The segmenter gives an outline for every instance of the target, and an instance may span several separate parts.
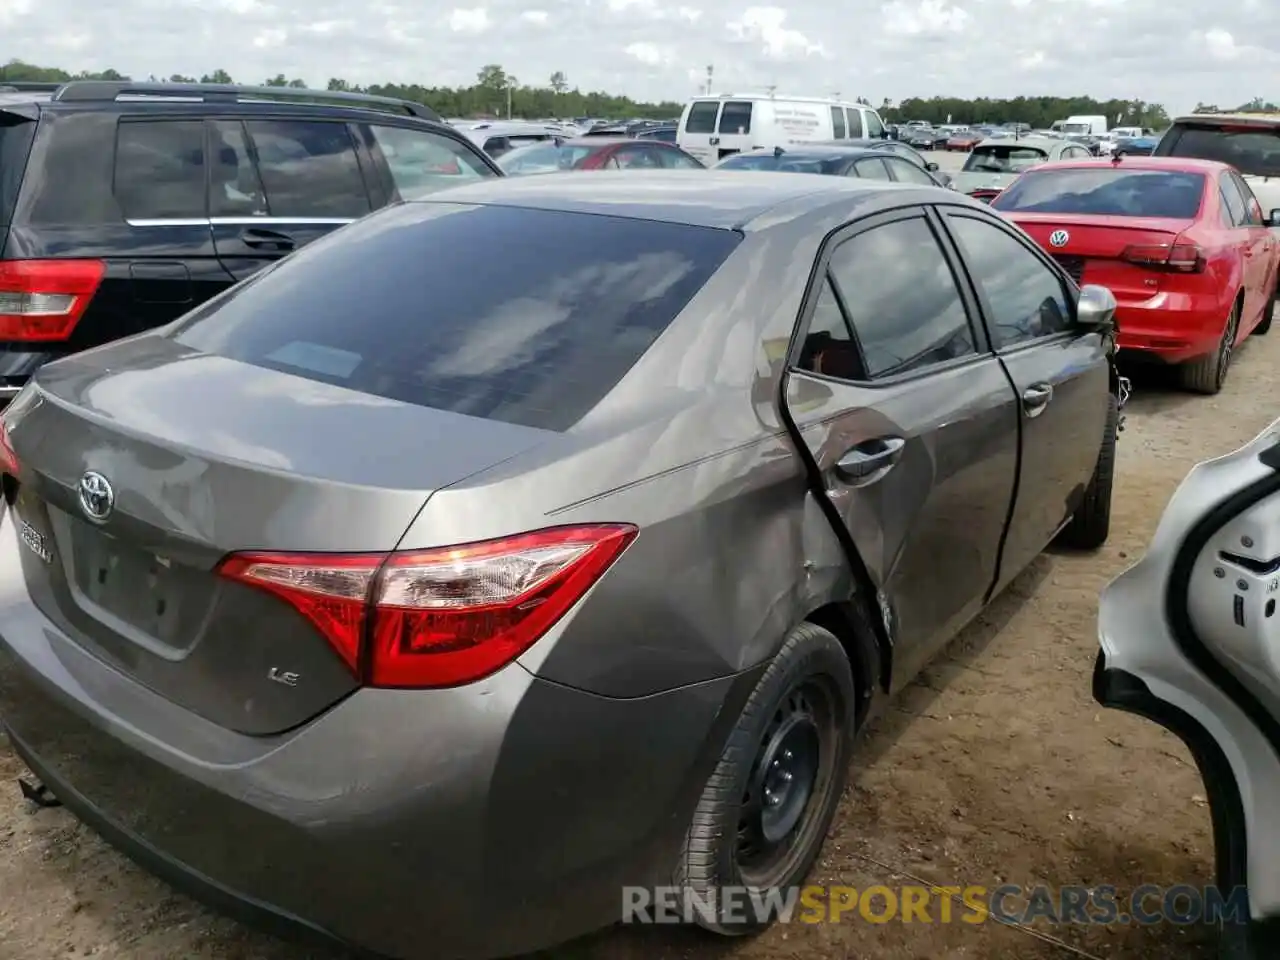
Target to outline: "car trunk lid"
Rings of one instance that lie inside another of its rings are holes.
[[[232,551],[387,552],[393,549],[432,491],[529,449],[553,433],[385,399],[192,350],[162,336],[143,336],[47,367],[6,415],[21,476],[14,505],[25,579],[34,604],[73,639],[117,670],[214,723],[249,734],[273,734],[305,722],[354,690],[360,681],[305,617],[268,592],[218,575],[217,566]]]

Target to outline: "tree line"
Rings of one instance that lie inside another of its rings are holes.
[[[324,87],[331,91],[365,92],[424,103],[445,117],[504,116],[533,119],[550,117],[675,118],[684,104],[675,101],[648,103],[601,91],[584,92],[571,84],[565,72],[557,71],[541,84],[524,83],[497,64],[487,64],[478,71],[474,85],[463,87],[440,87],[392,83],[361,86],[336,77],[328,79]],[[922,121],[961,124],[1020,122],[1039,129],[1072,115],[1105,115],[1110,125],[1142,126],[1160,130],[1171,120],[1163,105],[1139,100],[1098,100],[1088,97],[1019,97],[1011,98],[979,98],[971,100],[951,97],[908,98],[896,103],[885,99],[878,108],[886,122]],[[13,60],[0,67],[0,80],[58,82],[75,79],[156,80],[182,82],[237,83],[223,68],[202,75],[132,78],[113,70],[75,73]],[[279,74],[259,82],[239,77],[239,81],[269,86],[306,88],[307,81]],[[1276,104],[1257,97],[1248,103],[1224,109],[1240,112],[1280,111]],[[1198,104],[1196,112],[1219,112],[1218,105]]]

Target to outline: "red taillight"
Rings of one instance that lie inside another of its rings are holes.
[[[100,284],[105,271],[105,263],[98,260],[0,260],[0,341],[61,341],[70,336]]]
[[[1199,247],[1192,244],[1175,244],[1132,245],[1125,248],[1121,255],[1122,259],[1141,266],[1185,273],[1198,273],[1204,269],[1204,260],[1202,252]]]
[[[246,553],[229,556],[219,567],[220,574],[272,593],[291,604],[321,632],[356,675],[380,687],[444,687],[465,684],[491,674],[523,653],[580,599],[637,535],[635,526],[608,524],[554,528],[497,540],[421,551],[355,555]]]

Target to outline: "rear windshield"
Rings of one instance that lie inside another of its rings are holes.
[[[1015,142],[1007,144],[980,145],[970,153],[962,170],[969,172],[1020,173],[1033,165],[1045,162],[1048,158],[1046,151],[1037,148],[1019,145]]]
[[[1148,217],[1192,219],[1199,213],[1206,181],[1202,174],[1171,171],[1127,170],[1121,169],[1072,169],[1033,171],[1019,178],[993,202],[992,208],[1008,212],[1075,214],[1129,217]]]
[[[737,155],[727,158],[716,165],[716,169],[786,172],[826,174],[835,174],[844,164],[847,159],[824,156],[810,156],[785,153],[781,155],[769,154]]]
[[[594,146],[559,144],[553,140],[512,150],[495,160],[499,166],[507,175],[521,175],[571,170],[580,167],[587,158],[605,148],[608,144]]]
[[[1246,174],[1271,177],[1280,176],[1280,125],[1268,128],[1219,126],[1215,125],[1197,126],[1179,125],[1164,138],[1156,152],[1160,155],[1205,159],[1227,163]]]
[[[9,225],[32,143],[36,123],[28,119],[0,111],[0,227]]]
[[[201,351],[402,402],[543,429],[565,430],[582,418],[616,385],[741,241],[736,232],[655,221],[512,207],[415,202],[390,207],[312,244],[188,315],[172,334],[179,342]]]

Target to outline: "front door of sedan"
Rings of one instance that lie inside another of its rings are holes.
[[[1241,333],[1248,333],[1246,326],[1263,317],[1275,291],[1274,260],[1274,238],[1271,231],[1265,224],[1262,208],[1251,188],[1238,174],[1229,173],[1222,178],[1224,191],[1235,190],[1239,198],[1239,207],[1232,206],[1233,216],[1237,209],[1243,209],[1243,216],[1235,227],[1243,252],[1246,283],[1246,301],[1244,315],[1241,319]]]
[[[1018,395],[1022,441],[1018,488],[1002,555],[997,591],[1030,564],[1071,517],[1094,473],[1106,425],[1111,372],[1107,341],[1100,333],[1083,331],[1074,325],[1075,290],[1032,242],[996,218],[967,207],[943,207],[944,219],[965,264],[983,310],[992,344]]]
[[[856,223],[827,242],[791,359],[784,396],[788,414],[838,532],[865,565],[893,640],[895,685],[903,683],[980,608],[996,574],[1000,541],[1013,496],[1018,454],[1018,416],[1014,394],[999,360],[989,351],[977,321],[977,303],[955,274],[954,261],[939,244],[937,223],[918,206]]]

